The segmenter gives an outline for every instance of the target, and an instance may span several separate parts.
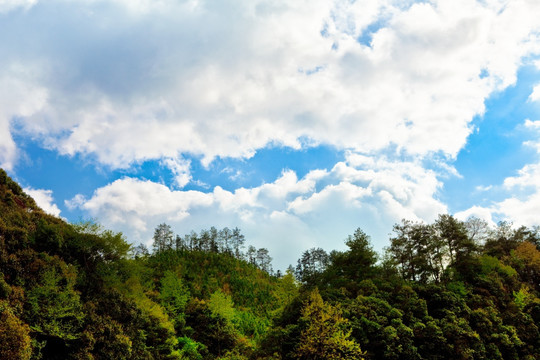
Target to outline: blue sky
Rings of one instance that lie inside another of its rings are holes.
[[[112,230],[124,232],[129,242],[149,244],[155,225],[167,221],[179,235],[211,227],[240,227],[252,245],[269,248],[276,268],[286,268],[307,248],[342,249],[345,237],[359,227],[371,235],[374,248],[380,251],[387,245],[392,226],[403,218],[431,222],[441,213],[450,213],[464,220],[474,215],[494,224],[501,220],[532,227],[540,223],[540,125],[540,4],[523,0],[440,0],[424,1],[376,0],[247,1],[159,0],[13,0],[0,4],[0,164],[49,212],[73,222],[93,218]]]

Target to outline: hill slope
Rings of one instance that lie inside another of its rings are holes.
[[[359,229],[345,240],[348,250],[327,253],[322,249],[309,249],[300,257],[294,276],[291,271],[281,277],[271,275],[267,251],[250,247],[245,255],[239,250],[244,240],[238,231],[212,229],[174,240],[165,223],[156,228],[154,252],[150,254],[144,247],[131,247],[122,236],[92,223],[70,224],[45,213],[0,169],[0,359],[380,359],[540,359],[540,228],[513,228],[505,222],[492,229],[477,219],[461,222],[448,215],[441,215],[433,224],[415,223],[406,220],[395,226],[387,252],[381,257],[373,251],[367,235]]]
[[[0,359],[148,359],[213,358],[223,355],[230,350],[241,348],[244,353],[249,353],[270,325],[269,312],[278,308],[279,292],[278,280],[248,263],[226,254],[209,253],[201,251],[163,251],[152,255],[132,256],[131,247],[121,235],[105,230],[93,223],[72,225],[43,212],[4,171],[0,169]]]

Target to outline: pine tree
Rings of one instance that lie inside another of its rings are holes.
[[[153,238],[154,242],[153,243],[153,249],[155,253],[158,253],[167,250],[173,249],[174,237],[170,225],[163,223],[156,227]]]

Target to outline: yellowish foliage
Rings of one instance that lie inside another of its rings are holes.
[[[30,359],[31,353],[31,348],[30,329],[28,325],[24,323],[10,312],[7,308],[0,315],[0,359],[18,359],[23,360]]]
[[[346,330],[345,327],[347,320],[342,317],[340,310],[329,304],[324,302],[318,291],[314,290],[310,295],[302,311],[302,319],[306,324],[306,328],[302,331],[299,345],[296,349],[295,358],[302,359],[316,360],[365,359],[359,345],[354,340],[350,339],[350,331]]]

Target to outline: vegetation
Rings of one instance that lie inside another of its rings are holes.
[[[405,220],[396,225],[386,252],[379,255],[371,248],[369,236],[359,229],[345,240],[348,250],[327,252],[320,248],[306,250],[297,263],[283,274],[273,271],[268,250],[247,246],[239,229],[211,229],[176,237],[168,224],[157,225],[151,253],[144,245],[132,247],[122,235],[103,229],[95,223],[69,224],[45,213],[0,169],[0,359],[540,359],[540,228],[514,228],[506,222],[492,228],[477,218],[462,222],[449,215],[442,215],[432,224],[417,223]]]

